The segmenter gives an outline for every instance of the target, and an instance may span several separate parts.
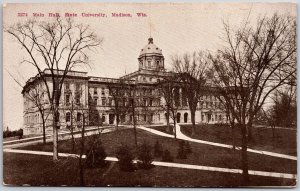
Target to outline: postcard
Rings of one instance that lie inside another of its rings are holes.
[[[297,127],[296,80],[297,52],[296,40],[297,16],[296,5],[292,3],[53,3],[17,4],[3,4],[3,185],[8,186],[48,186],[147,187],[295,187],[297,180]]]

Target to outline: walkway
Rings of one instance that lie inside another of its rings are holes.
[[[31,145],[41,143],[43,142],[42,137],[43,139],[42,135],[41,137],[36,137],[18,140],[4,142],[3,144],[3,148],[16,148]],[[86,129],[85,136],[89,136],[95,134],[99,132],[103,133],[107,133],[112,131],[116,129],[108,127],[100,127],[102,128],[96,127],[98,128],[92,128]],[[65,133],[59,133],[59,140],[63,140],[70,139],[71,137],[71,133],[69,132]],[[74,138],[78,138],[81,137],[81,133],[77,133],[81,131],[75,131],[72,133],[76,133],[77,134],[73,134]],[[47,136],[46,143],[53,142],[53,140],[52,136],[48,137]]]
[[[232,148],[232,145],[230,145],[219,143],[212,142],[195,139],[189,137],[183,134],[180,129],[180,125],[178,124],[176,124],[176,134],[178,139],[184,140],[197,143],[220,147],[227,148]],[[265,155],[270,156],[287,159],[293,160],[297,160],[297,157],[295,156],[287,155],[273,152],[257,150],[252,149],[248,148],[247,151],[250,152]],[[149,128],[138,126],[138,128],[152,133],[158,135],[166,137],[174,138],[174,136],[160,131]]]
[[[171,163],[167,162],[153,161],[152,164],[156,166],[170,167],[174,168],[178,168],[196,170],[201,170],[215,172],[231,173],[242,174],[242,170],[241,169],[237,169],[223,168],[207,166],[193,165],[178,163]],[[252,175],[262,176],[280,178],[292,179],[296,179],[297,174],[293,174],[281,173],[273,172],[259,171],[249,170],[249,174]],[[52,156],[53,154],[52,152],[34,151],[23,150],[11,149],[5,149],[2,151],[9,153],[15,153],[28,154],[39,155]],[[79,155],[66,153],[59,153],[59,156],[64,157],[79,157]],[[106,157],[106,159],[105,160],[114,162],[119,160],[115,157]],[[85,155],[83,155],[83,158],[85,158]],[[134,161],[135,163],[138,161]]]

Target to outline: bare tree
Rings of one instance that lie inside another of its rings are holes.
[[[53,119],[57,118],[60,101],[62,87],[66,76],[74,67],[81,65],[89,65],[89,61],[87,51],[91,51],[101,45],[103,39],[99,39],[96,34],[92,31],[88,25],[74,23],[71,19],[65,19],[57,18],[51,22],[47,21],[28,20],[23,23],[18,23],[14,25],[5,27],[4,31],[11,35],[25,51],[27,53],[28,59],[24,59],[21,63],[32,65],[38,72],[38,76],[43,82],[46,88],[47,94],[51,109]],[[57,142],[58,138],[57,125],[54,119],[53,121],[53,159],[57,161],[58,157]],[[44,67],[48,70],[43,71]]]
[[[296,27],[295,18],[274,14],[271,18],[267,17],[259,18],[255,26],[253,26],[247,23],[240,28],[232,30],[228,24],[224,24],[225,32],[225,45],[212,60],[215,71],[214,76],[214,84],[218,87],[229,107],[231,115],[235,118],[241,130],[242,138],[242,162],[243,178],[245,185],[249,182],[247,153],[248,141],[252,135],[252,125],[254,117],[263,105],[266,100],[272,92],[288,82],[290,78],[294,78],[296,74]]]
[[[48,117],[50,113],[48,112],[47,111],[47,107],[46,109],[47,104],[45,101],[46,92],[45,91],[43,88],[40,88],[36,86],[37,87],[32,88],[30,92],[26,93],[26,98],[30,100],[38,110],[40,115],[41,120],[42,120],[43,138],[43,142],[45,145],[46,141],[46,124]]]
[[[181,57],[177,56],[172,57],[172,60],[174,72],[178,73],[180,78],[183,90],[186,94],[186,96],[191,115],[192,127],[192,135],[195,134],[195,114],[197,107],[199,101],[204,92],[205,86],[207,83],[207,79],[208,63],[208,55],[202,51],[197,52],[193,52],[192,54],[185,54]]]
[[[167,130],[169,133],[170,131],[170,117],[173,121],[173,126],[174,124],[173,130],[176,139],[176,129],[175,131],[176,125],[176,117],[179,105],[180,100],[179,99],[179,89],[180,87],[178,81],[176,81],[176,76],[166,76],[160,83],[160,92],[164,102],[165,103],[161,104],[162,109],[166,112]]]
[[[30,90],[26,92],[22,91],[24,98],[31,102],[35,108],[36,107],[38,109],[40,116],[40,117],[42,120],[43,139],[43,144],[47,143],[46,142],[46,124],[48,117],[50,113],[45,111],[47,110],[47,103],[45,97],[47,96],[45,88],[41,85],[39,86],[34,84]],[[6,70],[15,82],[22,88],[23,88],[25,83],[23,83],[14,76],[7,70]]]
[[[137,113],[136,108],[137,108],[139,104],[137,100],[137,95],[136,97],[137,91],[136,84],[133,84],[128,81],[126,90],[127,90],[126,94],[128,98],[128,112],[131,116],[131,120],[133,125],[134,131],[134,140],[136,148],[137,148],[138,145],[137,140],[137,134],[136,125],[137,119],[136,115]]]
[[[112,97],[113,102],[112,107],[113,108],[112,110],[115,115],[116,119],[116,125],[117,131],[119,126],[121,115],[125,113],[126,113],[127,109],[125,105],[125,97],[128,87],[127,87],[124,79],[120,79],[117,83],[114,83],[108,84],[108,87],[109,93]]]

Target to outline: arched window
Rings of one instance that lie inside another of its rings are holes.
[[[187,123],[188,119],[188,113],[184,113],[184,123]]]
[[[70,112],[67,112],[66,115],[66,122],[70,122],[71,118]]]
[[[181,113],[177,113],[177,123],[180,123]]]

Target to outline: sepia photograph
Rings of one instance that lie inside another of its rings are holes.
[[[296,43],[297,7],[296,3],[31,3],[3,3],[3,12],[3,182],[3,186],[34,186],[119,187],[210,187],[293,188],[297,186],[297,47]]]

